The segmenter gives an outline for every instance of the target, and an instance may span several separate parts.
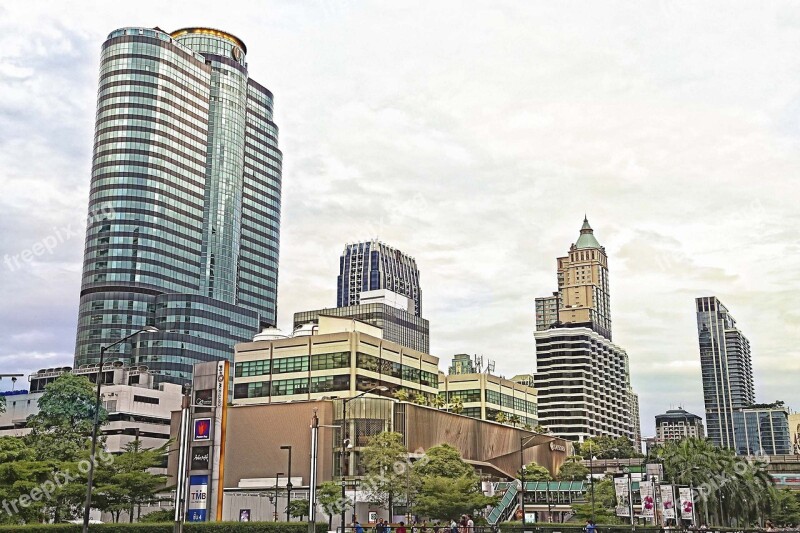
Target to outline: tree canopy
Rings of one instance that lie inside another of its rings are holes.
[[[526,481],[550,481],[553,479],[549,471],[544,467],[538,464],[534,461],[524,467],[520,473],[523,474]]]
[[[631,441],[624,437],[618,437],[616,438],[606,435],[587,438],[584,442],[576,445],[579,455],[586,459],[593,457],[597,459],[615,459],[641,457],[643,456],[640,451],[635,449]]]
[[[446,443],[428,449],[423,459],[414,464],[414,472],[419,479],[419,487],[414,504],[414,513],[429,518],[443,520],[455,518],[463,514],[473,514],[476,510],[495,503],[497,499],[484,496],[481,490],[479,479],[473,468],[462,459],[458,450]]]
[[[589,474],[589,469],[583,465],[581,456],[569,456],[562,465],[559,470],[556,478],[561,481],[579,481],[586,480]]]

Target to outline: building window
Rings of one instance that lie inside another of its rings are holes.
[[[259,360],[255,361],[250,361],[237,363],[235,364],[234,375],[236,377],[249,377],[267,375],[270,373],[270,360]]]
[[[336,353],[322,354],[312,356],[311,361],[311,370],[325,370],[341,368],[348,368],[350,365],[350,352],[340,352]]]
[[[309,378],[298,378],[296,379],[292,379],[276,381],[272,381],[272,390],[271,392],[272,396],[276,396],[300,394],[305,394],[309,392]]]
[[[308,371],[309,367],[309,356],[298,356],[296,357],[291,357],[278,359],[274,359],[272,363],[272,374]]]
[[[315,377],[311,378],[309,389],[311,393],[315,393],[348,390],[350,387],[350,376],[346,375],[339,375],[337,376],[333,376]]]
[[[160,403],[160,399],[158,398],[146,396],[134,395],[133,399],[135,403],[136,402],[145,403],[157,405]]]

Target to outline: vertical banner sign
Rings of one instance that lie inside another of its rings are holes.
[[[673,485],[660,485],[660,491],[661,507],[664,519],[677,519],[675,509],[674,492]]]
[[[630,497],[628,481],[627,477],[619,477],[614,478],[614,482],[616,498],[616,515],[622,517],[628,517],[630,514]]]
[[[639,483],[642,506],[641,515],[646,518],[654,518],[655,505],[654,492],[654,485],[652,481],[642,481]]]
[[[690,520],[693,526],[694,524],[694,504],[693,500],[692,489],[688,487],[681,487],[679,490],[679,497],[682,520]]]
[[[223,517],[223,497],[224,467],[226,444],[227,416],[229,369],[229,361],[219,361],[217,368],[217,372],[215,398],[216,405],[215,422],[215,434],[214,438],[215,448],[217,452],[217,461],[218,467],[214,471],[218,477],[216,481],[216,506],[215,521],[222,521]]]
[[[190,476],[189,487],[189,498],[186,521],[191,522],[202,522],[206,521],[207,515],[208,491],[208,475],[194,475]]]

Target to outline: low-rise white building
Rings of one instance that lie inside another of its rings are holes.
[[[144,367],[127,368],[117,362],[104,365],[101,398],[109,416],[108,422],[100,429],[106,439],[107,452],[120,453],[128,443],[138,438],[144,448],[156,448],[166,443],[169,438],[171,412],[181,409],[182,389],[180,385],[165,383],[153,389],[154,375]],[[89,365],[75,369],[68,367],[43,369],[29,376],[29,387],[25,390],[0,392],[6,398],[6,412],[0,415],[0,436],[23,436],[31,431],[26,426],[27,417],[38,413],[38,401],[44,393],[45,387],[65,373],[84,375],[93,383],[97,383],[98,365]]]

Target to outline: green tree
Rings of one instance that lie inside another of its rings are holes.
[[[591,484],[587,482],[587,493],[586,495],[587,503],[581,504],[573,504],[572,507],[576,517],[581,523],[593,518],[596,523],[603,524],[615,524],[620,523],[620,519],[616,516],[615,509],[615,491],[612,479],[603,479],[594,483],[594,507],[592,504],[592,493]]]
[[[640,451],[636,450],[630,440],[624,437],[615,438],[607,435],[603,435],[586,439],[583,443],[577,444],[579,454],[585,459],[592,457],[599,459],[627,458],[642,457]]]
[[[162,510],[154,511],[143,516],[139,520],[140,523],[157,523],[170,522],[174,521],[174,517],[175,513],[174,509],[164,509]]]
[[[363,448],[361,455],[367,478],[364,485],[370,501],[388,509],[392,517],[394,503],[398,495],[405,494],[408,486],[406,473],[404,467],[398,466],[407,464],[408,451],[403,444],[403,437],[400,433],[392,432],[383,432],[371,438],[367,446]]]
[[[142,506],[151,505],[159,501],[157,494],[164,486],[167,480],[166,476],[152,474],[149,470],[156,467],[163,462],[169,443],[155,449],[144,449],[138,439],[127,444],[121,454],[115,457],[114,462],[99,465],[97,473],[97,507],[114,515],[114,522],[118,522],[122,512],[128,512],[129,519],[132,523],[137,509],[140,511]]]
[[[773,524],[777,526],[786,526],[800,524],[800,494],[788,489],[775,490],[772,508],[768,516]]]
[[[455,448],[446,443],[429,448],[426,452],[424,458],[416,462],[413,466],[413,470],[419,477],[428,477],[433,476],[457,478],[475,473],[472,466],[463,461],[459,452]]]
[[[581,481],[586,480],[589,474],[589,469],[583,465],[581,456],[569,456],[559,469],[557,476],[558,481]]]
[[[484,496],[480,489],[479,479],[472,467],[463,460],[455,448],[447,444],[442,444],[428,449],[424,457],[413,465],[414,473],[419,477],[419,488],[414,507],[415,514],[435,519],[446,519],[466,513],[472,514],[476,510],[495,503],[496,499]]]
[[[508,422],[513,426],[511,427],[516,427],[521,421],[520,417],[517,414],[513,414],[508,417]]]
[[[700,494],[698,516],[708,515],[713,523],[724,525],[748,526],[757,523],[760,516],[766,516],[775,505],[774,484],[766,469],[766,464],[736,456],[732,450],[715,446],[706,440],[692,438],[674,442],[668,442],[652,450],[649,460],[663,463],[666,482],[695,487]]]
[[[333,481],[327,481],[321,484],[317,494],[317,499],[322,508],[324,513],[328,515],[329,520],[328,525],[328,530],[332,530],[332,519],[334,515],[339,515],[343,511],[352,506],[349,498],[343,501],[341,495],[341,485]]]
[[[409,399],[409,394],[407,390],[403,389],[397,389],[399,390],[395,391],[393,395],[397,400],[402,401],[408,401]]]
[[[460,414],[464,411],[463,399],[457,396],[451,399],[450,406],[450,411],[456,414]]]
[[[545,481],[551,481],[552,477],[549,471],[544,467],[538,464],[534,461],[523,468],[520,474],[524,474],[525,481],[532,481],[536,482]]]
[[[6,400],[5,396],[0,396],[0,414],[2,414],[6,412]]]
[[[444,398],[441,394],[434,397],[431,402],[431,406],[436,408],[439,409],[443,409],[446,404],[445,398]]]
[[[19,524],[42,521],[45,517],[46,501],[34,501],[31,505],[24,507],[18,504],[20,497],[30,495],[32,490],[37,489],[48,480],[53,471],[50,463],[36,460],[36,453],[27,443],[24,439],[13,437],[0,437],[0,502],[5,506],[7,501],[7,507],[0,507],[0,524]]]
[[[544,426],[537,424],[533,429],[534,433],[546,434],[550,433],[549,429]]]
[[[413,402],[418,405],[427,405],[428,403],[427,399],[425,395],[421,393],[416,393],[418,394],[415,394]]]
[[[95,406],[95,394],[94,385],[85,377],[66,372],[46,386],[43,394],[38,401],[39,412],[28,417],[27,426],[32,430],[26,439],[36,450],[38,459],[47,460],[76,461],[86,456],[88,445],[87,441],[92,432]],[[103,425],[107,420],[107,411],[101,406],[99,414],[99,424]]]
[[[485,496],[480,490],[478,479],[474,474],[455,478],[439,476],[430,476],[423,478],[422,486],[416,500],[415,508],[415,514],[437,520],[445,520],[465,514],[474,514],[476,510],[496,504],[497,499]]]
[[[496,414],[494,418],[496,422],[503,424],[507,422],[507,418],[505,414],[501,411]]]
[[[308,515],[309,509],[309,500],[305,499],[290,500],[289,509],[290,516],[301,519],[301,520]]]

